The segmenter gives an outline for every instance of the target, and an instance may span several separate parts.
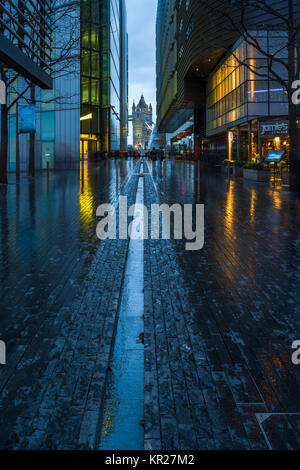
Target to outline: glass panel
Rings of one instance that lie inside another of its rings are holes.
[[[100,54],[97,52],[92,52],[91,55],[91,76],[96,77],[100,77],[100,62],[99,58]]]
[[[91,104],[95,105],[99,105],[100,103],[100,82],[101,81],[92,79],[91,82]]]
[[[110,82],[109,80],[102,80],[101,83],[101,87],[102,106],[107,106],[109,103],[110,99],[110,90],[109,86]]]
[[[254,103],[267,102],[268,100],[268,82],[267,80],[265,81],[249,81],[248,84],[248,101]]]
[[[81,71],[82,75],[90,75],[90,55],[88,50],[84,50],[84,48],[81,52]]]
[[[99,35],[99,31],[98,27],[93,27],[91,30],[91,48],[95,50],[100,50]]]
[[[49,164],[49,168],[53,168],[54,166],[54,142],[44,142],[43,141],[41,151],[42,149],[42,169],[47,169]]]
[[[88,78],[82,77],[81,80],[81,103],[86,103],[87,105],[90,101],[90,81]]]
[[[89,21],[90,19],[90,1],[88,0],[82,0],[81,3],[81,17],[83,21]]]
[[[92,0],[91,5],[91,19],[93,23],[99,23],[100,19],[99,0]]]
[[[54,114],[52,111],[44,112],[46,111],[42,112],[41,113],[41,131],[42,139],[45,140],[54,140],[55,138],[55,121]]]
[[[90,46],[90,38],[89,25],[85,23],[83,25],[82,23],[81,34],[81,47],[85,48],[89,48]]]
[[[107,53],[103,53],[101,54],[101,58],[102,64],[101,62],[102,74],[102,78],[108,78],[109,76],[109,54]]]
[[[288,100],[288,96],[286,90],[282,85],[277,82],[273,81],[271,81],[270,84],[270,101],[273,102],[287,102]]]

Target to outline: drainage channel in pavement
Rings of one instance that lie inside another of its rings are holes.
[[[127,262],[122,291],[118,323],[108,381],[106,389],[100,443],[100,450],[142,450],[144,439],[143,417],[144,413],[144,350],[143,339],[144,323],[143,319],[144,309],[144,253],[143,228],[140,224],[141,239],[137,240],[130,239]],[[136,204],[143,204],[144,179],[140,176],[137,189]],[[139,171],[143,174],[143,162]]]

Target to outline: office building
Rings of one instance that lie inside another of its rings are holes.
[[[84,0],[81,9],[81,128],[81,154],[84,159],[89,155],[94,155],[98,152],[108,152],[127,148],[128,120],[128,48],[125,0]]]
[[[54,52],[41,51],[41,59],[35,61],[40,67],[40,72],[46,84],[39,78],[32,82],[35,84],[34,117],[34,157],[36,169],[77,169],[80,165],[80,159],[95,159],[103,153],[127,148],[128,118],[128,47],[125,0],[82,0],[80,4],[72,2],[67,4],[61,0],[56,2],[51,17],[54,25],[49,30],[49,42]],[[31,135],[20,127],[22,114],[31,99],[30,91],[26,90],[19,102],[10,108],[9,131],[8,170],[15,171],[17,164],[17,132],[19,144],[19,166],[21,171],[28,171]],[[25,89],[28,78],[34,67],[27,66],[28,70],[17,76],[13,88],[8,89],[8,103],[12,102],[16,89],[20,95]],[[37,1],[38,7],[42,11],[43,2]],[[19,69],[12,69],[8,63],[10,74]]]
[[[241,3],[233,1],[229,4],[207,0],[200,2],[196,0],[158,0],[156,33],[157,79],[157,118],[158,131],[166,134],[168,144],[178,149],[184,148],[186,152],[191,151],[196,158],[212,159],[237,158],[262,160],[269,147],[288,149],[289,142],[287,128],[288,103],[286,89],[268,70],[262,77],[253,71],[266,72],[266,57],[241,37]],[[287,2],[275,0],[269,4],[281,15],[281,20],[274,15],[246,7],[243,26],[266,53],[272,54],[281,43],[281,57],[287,64],[287,48],[282,48],[288,41],[285,21],[287,14]],[[294,2],[294,14],[295,22],[300,16],[300,2]],[[277,64],[272,68],[284,78],[284,73]]]

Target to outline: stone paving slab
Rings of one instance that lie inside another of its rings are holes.
[[[41,183],[38,179],[35,183],[36,193],[30,209],[37,217],[46,205],[45,221],[49,215],[48,208],[65,195],[68,199],[68,207],[59,202],[54,238],[49,239],[46,232],[40,233],[34,221],[23,220],[35,239],[40,238],[42,243],[40,248],[28,240],[24,251],[19,252],[20,261],[19,272],[7,273],[7,278],[2,280],[3,287],[9,292],[9,296],[1,295],[0,335],[8,344],[7,365],[0,368],[0,449],[93,449],[98,447],[101,411],[110,356],[115,330],[120,296],[129,241],[107,240],[99,242],[95,235],[97,221],[95,215],[97,206],[102,202],[110,202],[116,206],[119,193],[127,195],[129,204],[134,204],[138,176],[133,174],[133,164],[113,162],[86,170],[77,189],[78,176],[67,174],[65,179],[54,175],[50,183],[53,187],[48,200],[43,199],[46,195],[38,193]],[[119,174],[119,185],[110,180],[111,171]],[[44,272],[48,280],[41,286],[38,280]],[[26,292],[33,292],[27,302]],[[4,245],[0,256],[5,257]],[[13,195],[6,195],[8,201]],[[64,234],[67,239],[60,238]]]
[[[214,449],[259,450],[268,448],[267,433],[258,423],[257,413],[296,412],[300,410],[299,370],[291,362],[291,344],[300,331],[299,267],[300,263],[299,240],[299,198],[287,193],[273,192],[263,185],[236,180],[228,183],[224,177],[202,173],[197,164],[178,162],[156,162],[149,165],[151,172],[145,176],[145,198],[148,208],[155,203],[205,203],[205,246],[200,252],[186,252],[182,241],[145,240],[145,270],[148,282],[145,288],[145,355],[147,369],[153,372],[147,378],[148,390],[152,391],[152,402],[160,409],[159,422],[153,420],[153,426],[160,434],[160,439],[154,442],[158,449]],[[274,449],[289,448],[300,449],[300,444],[296,435],[289,436],[298,421],[292,422],[266,421]],[[153,415],[149,406],[145,410],[145,419],[151,422]],[[146,438],[145,447],[149,445]]]
[[[139,347],[144,353],[144,446],[148,450],[207,449],[299,449],[300,374],[291,361],[291,344],[299,335],[300,277],[299,198],[289,193],[272,191],[263,185],[234,179],[229,182],[222,176],[202,172],[197,164],[189,162],[154,162],[151,175],[145,167],[145,202],[149,209],[152,203],[189,203],[204,202],[206,210],[205,247],[199,252],[186,252],[182,241],[146,240],[144,244],[144,345]],[[8,363],[0,368],[0,449],[98,449],[104,392],[114,336],[129,242],[109,240],[100,243],[95,237],[96,207],[103,202],[116,203],[119,194],[124,192],[134,167],[128,160],[107,162],[78,176],[64,173],[7,188],[6,193],[0,192],[0,338],[7,342]],[[126,188],[130,204],[134,203],[138,175],[131,179]]]

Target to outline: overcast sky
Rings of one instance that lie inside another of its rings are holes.
[[[143,91],[147,105],[151,102],[154,110],[154,122],[155,120],[156,103],[155,66],[155,25],[157,0],[126,0],[127,11],[129,49],[129,111],[131,115],[133,99],[138,102]],[[132,144],[132,126],[130,122],[129,144]]]

